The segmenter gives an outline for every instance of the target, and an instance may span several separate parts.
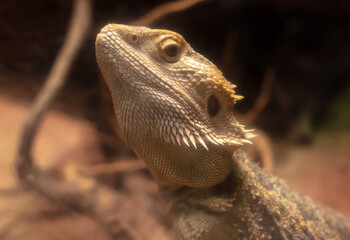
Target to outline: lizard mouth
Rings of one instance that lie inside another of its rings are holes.
[[[112,39],[109,39],[108,33],[110,32],[110,28],[107,24],[100,32],[97,36],[95,44],[96,58],[100,69],[105,80],[108,85],[110,85],[111,74],[111,70],[112,66],[118,64],[118,58],[114,56],[113,51],[114,46]]]

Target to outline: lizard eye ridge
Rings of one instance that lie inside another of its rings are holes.
[[[173,63],[174,62],[178,61],[180,57],[181,48],[179,43],[176,40],[169,38],[165,39],[159,44],[159,51],[160,55],[165,61]]]

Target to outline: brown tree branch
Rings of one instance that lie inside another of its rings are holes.
[[[38,128],[45,113],[64,84],[72,66],[74,60],[79,52],[89,30],[91,23],[91,0],[75,0],[72,16],[70,21],[69,28],[64,44],[60,50],[58,55],[51,69],[44,86],[34,101],[30,114],[24,125],[16,158],[16,168],[19,179],[28,186],[38,192],[43,196],[59,205],[62,209],[69,210],[70,207],[59,203],[58,199],[63,198],[67,195],[71,202],[78,201],[76,186],[71,184],[57,181],[48,173],[42,172],[35,167],[32,155],[32,147]]]
[[[131,23],[132,25],[136,25],[149,26],[158,20],[171,13],[173,13],[183,11],[190,8],[199,3],[207,0],[179,0],[172,2],[166,3],[159,5],[147,13],[143,16],[136,20]]]
[[[51,69],[44,86],[35,100],[32,106],[31,114],[25,122],[16,158],[16,168],[18,175],[23,181],[27,182],[27,177],[32,174],[33,168],[33,160],[31,151],[33,145],[33,141],[35,137],[43,116],[55,98],[57,94],[64,84],[72,66],[73,62],[77,55],[87,34],[91,24],[91,0],[75,0],[74,8],[67,35],[63,46],[60,50],[58,55]]]

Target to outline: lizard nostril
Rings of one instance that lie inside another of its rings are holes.
[[[138,34],[136,33],[128,33],[127,35],[127,39],[130,40],[128,41],[134,44],[136,44],[139,40],[140,38]]]
[[[134,33],[131,37],[132,41],[136,42],[138,40],[138,36],[135,34]]]
[[[220,105],[218,99],[213,95],[212,95],[208,98],[207,109],[208,113],[210,117],[215,117],[219,111],[220,107]]]

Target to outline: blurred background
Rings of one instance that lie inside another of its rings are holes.
[[[146,168],[125,145],[118,136],[110,97],[97,66],[94,49],[95,37],[102,27],[108,23],[137,24],[176,31],[181,34],[192,47],[219,67],[228,80],[237,85],[237,92],[246,98],[237,104],[235,111],[238,119],[259,133],[254,146],[247,150],[253,158],[269,171],[283,178],[296,189],[323,204],[350,215],[350,91],[350,2],[346,0],[288,0],[284,1],[264,0],[249,0],[183,1],[173,2],[157,0],[96,0],[92,2],[92,20],[89,32],[67,78],[67,82],[44,117],[35,140],[33,151],[36,166],[54,177],[74,185],[79,185],[81,192],[89,191],[89,206],[98,206],[92,210],[80,201],[70,205],[68,210],[53,200],[29,187],[24,187],[16,175],[14,164],[24,122],[31,113],[31,104],[43,86],[59,50],[63,46],[72,13],[74,1],[62,0],[2,0],[0,6],[0,227],[0,239],[175,239],[169,218],[162,208],[157,197],[157,186]]]

